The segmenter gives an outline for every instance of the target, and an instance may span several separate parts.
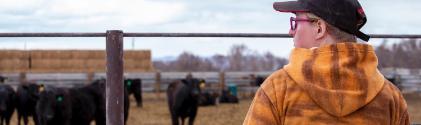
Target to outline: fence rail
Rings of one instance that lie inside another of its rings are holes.
[[[288,34],[287,34],[265,33],[123,33],[123,37],[236,37],[257,38],[290,38],[292,37]],[[105,37],[108,35],[105,33],[74,33],[68,32],[70,33],[0,33],[0,37]],[[405,34],[368,34],[373,38],[421,38],[421,35],[417,35],[415,34],[411,35]]]
[[[138,78],[142,79],[142,88],[143,92],[161,92],[166,90],[169,83],[175,80],[181,79],[186,77],[190,73],[195,77],[206,80],[208,86],[218,90],[225,89],[225,84],[236,84],[239,88],[239,92],[244,92],[241,90],[246,90],[251,87],[249,83],[253,82],[250,77],[250,75],[256,76],[261,76],[265,77],[271,74],[274,71],[266,71],[262,72],[151,72],[128,73],[124,73],[124,78]],[[51,84],[60,86],[69,87],[81,85],[89,83],[92,80],[97,79],[106,78],[106,73],[93,73],[91,72],[87,73],[28,73],[24,74],[20,73],[0,73],[1,76],[9,77],[8,84],[15,86],[20,85],[20,78],[24,75],[26,80],[33,81],[38,83],[47,84]],[[396,72],[382,71],[386,78],[392,78],[398,75],[400,79],[399,87],[405,92],[421,92],[421,72],[417,74],[408,74],[405,72]]]

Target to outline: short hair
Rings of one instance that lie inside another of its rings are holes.
[[[327,26],[326,28],[328,33],[334,37],[334,39],[335,39],[340,42],[356,42],[356,37],[353,35],[342,30],[341,30],[338,28],[332,25],[325,21]],[[313,18],[322,20],[324,20],[319,17],[311,13],[306,13],[307,17],[312,18]]]

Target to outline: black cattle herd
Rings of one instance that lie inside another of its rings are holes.
[[[23,121],[23,125],[27,125],[31,115],[34,125],[89,125],[93,121],[98,125],[106,125],[105,79],[99,79],[85,85],[71,88],[64,88],[51,85],[46,85],[27,82],[19,85],[16,91],[8,84],[3,84],[7,78],[0,76],[0,105],[0,125],[9,125],[12,115],[16,108],[18,125]],[[217,105],[219,103],[239,103],[238,98],[226,90],[220,94],[213,92],[204,90],[206,80],[194,78],[189,76],[184,79],[172,81],[169,85],[167,91],[167,99],[173,125],[184,124],[187,117],[189,125],[193,124],[199,106]],[[136,101],[137,107],[142,107],[142,83],[141,79],[125,79],[124,82],[125,89],[124,94],[124,123],[126,123],[129,113],[129,96],[133,94]]]
[[[105,111],[106,113],[105,90],[105,79],[94,80],[91,84],[78,87],[68,88],[56,87],[51,85],[47,85],[32,83],[23,83],[18,86],[16,92],[9,84],[0,84],[0,119],[1,117],[0,125],[9,125],[12,115],[16,108],[17,112],[17,117],[18,125],[21,125],[22,121],[24,125],[28,125],[29,117],[32,116],[33,123],[36,125],[90,125],[91,121],[95,121],[96,125],[105,125],[106,120]],[[124,79],[125,86],[124,99],[126,105],[124,105],[124,112],[125,122],[127,122],[129,106],[130,103],[128,98],[132,93],[135,97],[138,107],[142,107],[141,83],[141,79]],[[0,77],[1,83],[4,83],[4,77]]]

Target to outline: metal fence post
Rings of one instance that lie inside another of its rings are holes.
[[[156,72],[156,77],[155,81],[156,79],[155,87],[155,91],[158,98],[160,98],[160,94],[161,86],[160,87],[161,83],[161,73],[160,72]]]
[[[26,84],[27,81],[28,83],[27,78],[27,72],[20,72],[19,75],[19,80],[20,84]]]
[[[225,86],[225,71],[224,73],[223,71],[219,73],[219,79],[220,87],[220,91],[219,91],[221,95],[223,90],[224,90]]]
[[[92,83],[93,79],[94,79],[95,73],[93,72],[87,72],[86,75],[86,84],[88,84]]]
[[[108,30],[106,34],[106,78],[106,125],[124,125],[124,112],[123,108],[124,104],[124,100],[123,95],[124,95],[123,76],[123,31],[119,30]]]

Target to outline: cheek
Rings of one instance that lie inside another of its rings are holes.
[[[297,27],[297,32],[295,34],[293,39],[294,41],[295,47],[304,48],[311,48],[311,43],[314,42],[314,33],[312,32],[311,31],[310,27],[304,28],[300,28],[302,27],[298,28]]]

